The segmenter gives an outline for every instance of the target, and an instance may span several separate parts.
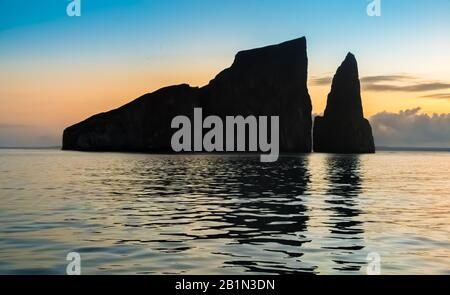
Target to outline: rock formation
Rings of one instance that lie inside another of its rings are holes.
[[[174,131],[171,127],[171,121],[175,116],[184,115],[192,118],[195,107],[202,107],[204,115],[233,116],[263,115],[280,117],[280,152],[311,152],[311,103],[307,87],[307,64],[306,41],[304,37],[272,46],[239,52],[236,56],[232,66],[218,74],[209,84],[201,88],[196,88],[185,85],[171,86],[143,96],[117,109],[96,115],[86,120],[65,129],[63,136],[63,150],[105,151],[172,152],[170,140]]]
[[[337,71],[333,79],[331,90],[328,96],[326,109],[323,117],[316,117],[314,123],[313,138],[313,148],[315,152],[336,153],[374,153],[375,149],[371,126],[368,121],[363,116],[363,111],[360,92],[360,86],[357,63],[353,54],[349,53]]]
[[[117,109],[108,112],[95,115],[86,120],[65,129],[63,135],[63,150],[98,151],[167,152],[171,151],[170,139],[173,133],[171,122],[175,115],[184,115],[193,118],[194,108],[199,106],[199,89],[183,84],[164,88],[153,93],[145,95]]]

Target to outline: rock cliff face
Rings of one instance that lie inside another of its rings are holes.
[[[228,115],[233,116],[263,115],[280,117],[280,152],[311,152],[311,103],[307,87],[307,64],[306,41],[304,37],[276,45],[240,52],[236,56],[233,65],[219,74],[207,85],[201,88],[195,88],[185,85],[171,86],[143,96],[117,109],[96,115],[86,120],[65,129],[63,136],[63,150],[105,151],[172,152],[170,141],[175,130],[171,128],[171,121],[175,116],[182,115],[190,116],[192,122],[194,107],[203,107],[203,116],[217,115],[223,118]]]
[[[314,144],[313,148],[315,152],[335,153],[374,153],[375,149],[371,126],[368,121],[363,116],[363,112],[360,91],[360,86],[357,63],[353,54],[349,53],[337,71],[333,79],[331,91],[328,96],[326,109],[323,117],[316,117],[314,123],[313,138]]]

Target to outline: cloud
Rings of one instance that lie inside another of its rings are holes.
[[[313,85],[330,85],[332,81],[332,77],[322,77],[320,78],[313,78],[312,81]]]
[[[0,123],[0,129],[17,129],[30,127],[28,125],[16,124],[4,123]]]
[[[361,83],[370,83],[389,82],[407,81],[409,80],[416,79],[417,77],[407,74],[397,74],[393,75],[386,75],[372,76],[368,76],[360,78]]]
[[[450,89],[450,83],[434,82],[419,82],[412,85],[397,85],[389,84],[367,83],[363,84],[363,89],[369,91],[388,91],[409,92],[421,92],[439,90],[446,89]]]
[[[421,80],[416,76],[408,74],[394,74],[392,75],[382,75],[361,77],[360,81],[364,90],[369,91],[381,92],[385,91],[404,92],[423,92],[450,89],[450,83],[437,81],[433,81]],[[321,77],[312,79],[313,85],[330,85],[332,81],[332,77]]]
[[[450,93],[438,93],[436,94],[424,95],[421,97],[427,98],[444,99],[450,99]]]
[[[396,74],[392,75],[387,75],[371,76],[361,77],[360,80],[362,84],[370,84],[384,82],[393,82],[406,81],[414,79],[418,78],[417,77],[407,74]],[[312,80],[313,85],[327,85],[331,84],[332,80],[332,76],[328,76],[324,77],[314,78]]]
[[[439,114],[429,115],[420,113],[421,107],[405,110],[397,113],[383,112],[376,114],[370,118],[376,145],[381,146],[414,147],[450,147],[450,114]]]

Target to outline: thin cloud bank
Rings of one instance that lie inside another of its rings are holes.
[[[319,78],[313,78],[312,81],[313,85],[317,85],[321,86],[326,85],[331,85],[332,79],[332,77],[323,77]]]
[[[388,75],[368,76],[360,78],[361,83],[371,83],[390,82],[397,82],[401,81],[402,82],[417,79],[417,77],[412,75],[406,74],[396,74],[392,75]]]
[[[437,90],[450,89],[450,83],[432,82],[418,82],[411,85],[396,85],[388,84],[366,83],[364,84],[363,89],[369,91],[387,91],[408,92],[416,92],[433,91]]]
[[[443,90],[450,89],[450,83],[438,81],[433,81],[421,80],[415,76],[407,74],[393,74],[395,75],[390,75],[368,76],[360,78],[363,90],[378,92],[388,91],[395,92],[421,92]],[[321,77],[312,79],[313,85],[318,85],[322,86],[326,85],[330,85],[332,81],[332,77]],[[433,98],[443,98],[439,96],[448,96],[444,98],[449,98],[450,94],[444,93],[444,94],[425,96],[422,97]]]
[[[363,85],[370,85],[375,83],[388,82],[403,82],[412,80],[417,79],[417,77],[412,75],[406,74],[394,74],[392,75],[385,75],[371,76],[361,77],[360,80]],[[328,76],[324,77],[314,78],[313,77],[312,82],[314,85],[327,85],[331,84],[332,80],[332,76]]]
[[[29,127],[31,126],[19,124],[0,123],[0,130],[5,129],[20,129]]]
[[[449,99],[450,101],[450,93],[438,93],[436,94],[425,95],[421,97],[427,98],[444,99]]]
[[[381,112],[373,116],[369,119],[372,126],[375,142],[377,146],[403,147],[450,147],[450,114],[435,114],[431,116],[420,113],[421,108],[419,108],[405,110],[398,113]]]

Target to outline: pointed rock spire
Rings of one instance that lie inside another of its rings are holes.
[[[343,153],[371,153],[375,152],[374,142],[371,127],[369,123],[363,116],[363,111],[360,90],[360,85],[357,62],[355,57],[352,53],[348,53],[345,59],[337,71],[333,79],[331,90],[328,96],[326,109],[323,117],[316,117],[314,124],[313,136],[314,138],[314,152]]]
[[[352,53],[348,53],[345,59],[337,71],[333,79],[331,91],[328,97],[327,106],[325,112],[325,117],[331,117],[338,116],[344,112],[348,115],[362,118],[363,114],[360,91],[360,86],[357,62],[354,55]]]

